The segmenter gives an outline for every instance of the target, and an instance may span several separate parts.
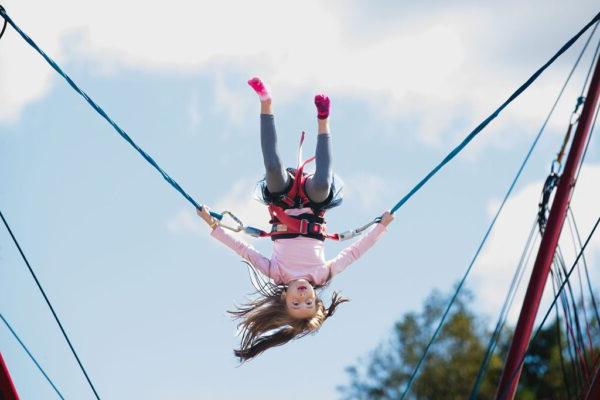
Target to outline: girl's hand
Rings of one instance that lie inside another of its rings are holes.
[[[394,216],[388,211],[387,211],[382,215],[381,219],[382,218],[380,223],[384,225],[386,227],[394,220]]]
[[[210,210],[207,206],[203,206],[203,208],[201,209],[197,209],[196,211],[199,216],[213,229],[218,225],[218,223],[215,218],[210,215]]]

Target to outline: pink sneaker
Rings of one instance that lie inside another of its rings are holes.
[[[314,100],[318,113],[318,119],[324,119],[328,118],[330,109],[330,98],[323,94],[320,94],[315,96]]]
[[[263,101],[271,99],[271,95],[269,91],[262,81],[258,77],[254,77],[248,81],[248,83],[258,95],[261,101]]]

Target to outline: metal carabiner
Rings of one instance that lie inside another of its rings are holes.
[[[234,232],[239,232],[243,230],[244,229],[244,225],[240,219],[235,216],[232,212],[228,211],[223,211],[221,214],[223,215],[223,219],[219,220],[218,225],[226,229],[230,230]],[[227,214],[237,225],[238,226],[230,226],[223,223],[224,218]]]
[[[362,226],[353,230],[346,231],[339,234],[339,237],[340,241],[344,241],[355,237],[359,235],[371,226],[381,221],[382,217],[377,217],[369,223]]]

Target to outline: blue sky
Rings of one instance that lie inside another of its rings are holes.
[[[0,182],[0,206],[44,285],[103,398],[187,399],[298,398],[308,386],[314,399],[336,398],[336,386],[346,382],[344,368],[364,356],[388,335],[394,321],[407,311],[416,310],[434,287],[447,292],[463,272],[489,222],[494,206],[504,193],[583,43],[579,43],[458,157],[397,213],[396,221],[374,249],[330,285],[351,298],[319,333],[270,352],[239,368],[231,350],[238,344],[234,324],[225,313],[251,290],[245,267],[233,253],[212,240],[194,215],[194,210],[9,29],[0,43]],[[7,1],[5,7],[16,22],[64,66],[66,71],[197,200],[216,209],[231,208],[246,221],[266,226],[266,210],[250,198],[253,184],[261,175],[257,100],[244,81],[259,74],[272,86],[282,156],[293,163],[299,131],[309,132],[304,154],[310,154],[315,144],[313,93],[323,90],[331,95],[335,170],[346,182],[346,203],[329,214],[329,225],[337,231],[360,225],[390,207],[465,135],[597,12],[592,1],[580,1],[578,8],[558,2],[488,5],[468,1],[458,2],[451,8],[432,1],[413,6],[392,2],[376,7],[358,2],[306,2],[290,11],[279,3],[173,3],[165,20],[163,7],[141,7],[135,2],[96,4],[36,4],[36,11],[21,2]],[[583,79],[581,68],[542,141],[469,283],[480,310],[494,319],[535,209],[542,180],[557,149]],[[0,308],[68,398],[93,398],[7,233],[0,229]],[[0,329],[1,348],[23,398],[56,398],[5,328]],[[600,157],[596,140],[592,142],[573,205],[585,233],[598,213]],[[327,254],[332,258],[345,244],[328,243]],[[269,242],[253,242],[257,248],[269,255]],[[269,23],[256,23],[264,11],[269,9]],[[594,244],[596,262],[600,240]]]

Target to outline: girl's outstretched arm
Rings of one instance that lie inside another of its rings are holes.
[[[277,271],[270,271],[270,260],[264,256],[252,246],[242,241],[237,239],[228,233],[218,225],[217,221],[210,215],[208,207],[204,206],[202,210],[197,210],[197,214],[211,227],[211,236],[215,238],[238,254],[241,257],[249,262],[262,273],[266,276],[275,279],[275,278],[269,275],[269,271],[272,274]]]
[[[351,245],[344,249],[334,258],[328,262],[330,270],[331,277],[341,272],[352,263],[362,256],[366,251],[370,249],[386,230],[388,225],[392,222],[394,218],[392,214],[388,212],[383,214],[381,222],[376,224],[371,230],[358,240]]]

